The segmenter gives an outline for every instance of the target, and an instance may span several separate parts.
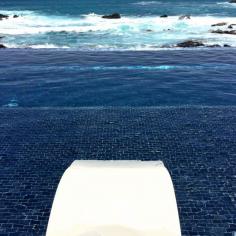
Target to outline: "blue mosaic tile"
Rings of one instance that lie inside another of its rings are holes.
[[[170,171],[175,187],[183,235],[220,236],[232,235],[236,228],[236,186],[235,182],[236,152],[236,107],[176,107],[154,108],[98,108],[54,109],[0,109],[0,235],[45,235],[48,220],[56,188],[65,169],[76,159],[123,159],[162,160]]]

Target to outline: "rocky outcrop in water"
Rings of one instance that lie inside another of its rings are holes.
[[[212,30],[211,33],[220,34],[225,34],[236,35],[236,30],[221,30],[217,29],[219,30]]]
[[[228,25],[227,29],[228,28],[229,29],[233,29],[234,26],[236,26],[236,24],[229,24],[229,26],[227,22],[221,22],[219,23],[214,24],[210,25],[213,27],[220,26],[227,26]],[[217,32],[215,33],[219,32],[220,33],[226,32],[228,31],[216,30]],[[228,30],[229,34],[231,34],[230,31],[229,32]]]
[[[231,29],[235,28],[233,27],[236,26],[236,24],[231,24],[227,27],[230,29]]]
[[[192,48],[197,47],[214,48],[227,47],[231,47],[230,45],[226,44],[222,45],[218,44],[204,44],[203,42],[199,41],[190,40],[188,41],[184,41],[186,42],[179,43],[175,45],[162,45],[161,48],[174,48],[178,47],[183,48]]]
[[[0,14],[0,20],[7,19],[10,17],[8,15]]]
[[[228,24],[225,22],[221,22],[219,23],[210,25],[213,27],[218,26],[224,26]]]
[[[191,19],[191,16],[189,15],[183,15],[179,17],[179,20],[190,19]]]
[[[175,46],[184,48],[189,47],[196,47],[205,46],[202,42],[198,41],[190,40],[186,41],[181,43],[179,43]]]
[[[120,19],[121,17],[119,13],[114,13],[110,15],[106,15],[102,16],[102,18],[107,19]]]
[[[165,14],[160,16],[162,18],[167,18],[169,16]]]
[[[218,44],[213,44],[211,45],[207,45],[207,47],[211,48],[215,48],[222,47]]]
[[[228,2],[230,3],[236,3],[236,0],[232,0],[230,1]]]
[[[189,40],[181,43],[178,43],[175,47],[187,48],[196,47],[201,47],[214,48],[227,47],[231,47],[230,45],[226,44],[223,45],[223,46],[219,44],[204,44],[204,43],[200,41]]]
[[[0,20],[7,19],[11,16],[8,15],[0,14]],[[20,15],[14,15],[11,17],[16,18],[20,17],[18,16]]]
[[[0,44],[0,49],[3,49],[8,48],[2,44]]]
[[[205,47],[213,48],[226,47],[232,47],[230,45],[226,44],[225,44],[222,46],[218,44],[214,44],[212,45],[208,45]]]

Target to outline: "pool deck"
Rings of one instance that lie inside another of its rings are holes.
[[[227,106],[215,107],[182,107],[118,108],[66,108],[0,109],[0,235],[45,235],[48,220],[56,188],[63,173],[73,160],[84,159],[94,159],[113,160],[121,159],[162,160],[171,174],[175,188],[183,235],[231,236],[236,229],[236,177],[236,107]]]

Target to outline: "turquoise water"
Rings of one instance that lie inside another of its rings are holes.
[[[50,15],[61,15],[78,16],[91,13],[100,14],[115,12],[125,15],[141,16],[166,14],[171,15],[191,14],[194,15],[211,15],[234,16],[236,12],[236,8],[233,4],[229,4],[228,1],[222,0],[152,0],[110,0],[108,1],[102,0],[54,0],[3,0],[0,3],[1,9],[12,10],[28,10]]]

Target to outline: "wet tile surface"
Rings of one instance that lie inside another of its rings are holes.
[[[0,235],[45,235],[48,220],[56,188],[65,169],[76,159],[125,159],[162,160],[171,173],[175,188],[180,216],[183,235],[196,235],[231,236],[236,229],[236,201],[235,197],[236,187],[235,181],[236,171],[236,107],[191,107],[169,108],[125,108],[41,109],[0,109]]]

